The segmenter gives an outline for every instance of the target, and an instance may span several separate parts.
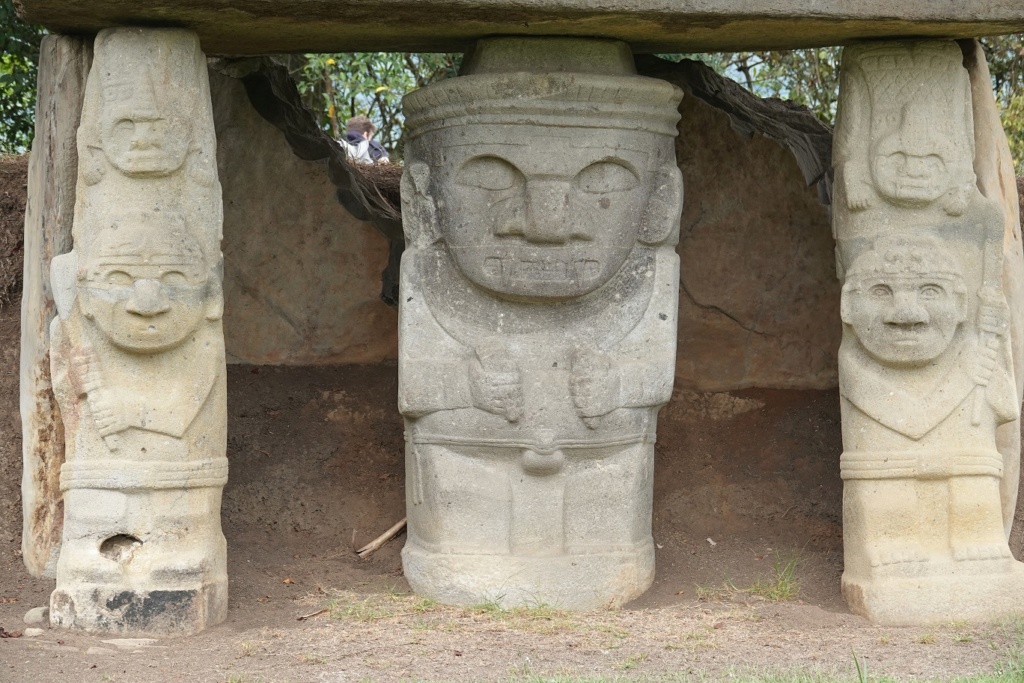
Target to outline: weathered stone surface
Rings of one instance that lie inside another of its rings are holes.
[[[838,358],[843,421],[844,551],[843,593],[853,610],[883,624],[915,624],[994,618],[1023,611],[1024,565],[1013,560],[1007,542],[1018,476],[1020,442],[997,438],[998,429],[1017,429],[1022,396],[1014,368],[1022,366],[1016,341],[1023,275],[1019,227],[1012,211],[1012,171],[1007,169],[982,56],[976,45],[966,46],[973,74],[964,68],[964,55],[956,42],[890,42],[846,48],[835,149],[836,179],[835,225],[844,335]]]
[[[224,197],[224,253],[225,339],[229,361],[266,364],[364,363],[396,358],[397,312],[379,301],[380,271],[388,259],[388,242],[367,222],[356,220],[335,199],[336,189],[322,163],[297,159],[281,133],[255,112],[240,81],[211,72],[211,88],[217,135],[219,175]]]
[[[611,0],[598,4],[585,0],[277,0],[254,3],[240,0],[93,0],[88,3],[68,3],[57,0],[18,0],[25,17],[58,32],[87,32],[118,25],[183,26],[197,31],[207,52],[233,54],[398,50],[464,50],[477,38],[492,35],[600,36],[628,41],[641,52],[689,52],[833,45],[856,39],[901,36],[966,37],[1024,31],[1024,8],[1015,0],[974,0],[956,3],[910,0],[895,6],[881,0],[827,3],[803,0]]]
[[[682,386],[702,391],[719,391],[753,387],[826,389],[836,385],[836,355],[842,330],[838,314],[839,286],[835,279],[834,250],[827,209],[818,199],[829,194],[827,177],[822,177],[830,156],[820,147],[831,144],[831,133],[806,110],[796,111],[782,104],[762,101],[696,63],[672,64],[649,58],[637,61],[642,73],[677,83],[688,95],[682,102],[676,153],[687,189],[677,251],[681,259],[679,331],[676,379]]]
[[[50,260],[70,250],[78,154],[74,144],[91,56],[91,43],[78,38],[52,35],[43,38],[40,50],[35,133],[29,169],[29,194],[25,218],[24,265],[21,326],[20,405],[23,443],[22,503],[23,507],[22,554],[26,566],[33,576],[53,576],[60,544],[63,504],[59,488],[59,471],[64,459],[64,432],[51,387],[49,323],[57,315],[49,278]]]
[[[49,611],[52,625],[96,632],[191,633],[225,619],[227,604],[226,543],[220,528],[221,491],[227,477],[225,361],[222,330],[221,189],[217,179],[214,130],[205,59],[193,34],[181,30],[115,29],[97,35],[78,137],[79,163],[72,252],[53,258],[50,277],[59,316],[51,324],[51,374],[65,430],[66,459],[59,476],[65,504],[62,544]]]
[[[44,625],[48,625],[49,621],[49,606],[40,606],[28,610],[24,616],[23,620],[26,624],[31,626]]]
[[[670,399],[675,361],[678,260],[675,252],[683,182],[673,154],[680,91],[668,83],[634,75],[632,56],[624,43],[562,39],[493,39],[482,42],[467,59],[469,74],[410,94],[405,101],[409,140],[402,193],[407,247],[403,260],[400,309],[399,404],[407,425],[407,498],[409,538],[403,552],[405,575],[416,592],[450,603],[548,604],[573,610],[620,604],[644,592],[653,578],[654,553],[650,530],[654,434],[657,408]]]

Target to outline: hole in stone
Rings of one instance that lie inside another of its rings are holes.
[[[136,547],[142,545],[142,540],[130,535],[119,534],[111,537],[104,540],[100,546],[100,553],[105,557],[116,562],[123,563],[128,561]]]

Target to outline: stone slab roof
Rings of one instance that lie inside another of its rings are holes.
[[[459,51],[478,37],[500,34],[598,36],[626,40],[639,52],[680,52],[807,47],[840,44],[871,38],[912,37],[965,37],[1024,32],[1024,0],[724,0],[95,0],[72,2],[65,0],[15,0],[25,18],[60,33],[87,33],[118,25],[179,26],[196,30],[207,54],[252,54],[278,52],[399,51]]]

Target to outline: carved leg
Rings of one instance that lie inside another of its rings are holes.
[[[844,542],[846,552],[844,565],[848,573],[863,575],[894,573],[911,576],[920,571],[920,564],[927,559],[925,549],[921,542],[923,519],[915,481],[907,479],[884,480],[848,480],[845,485],[843,506]]]
[[[948,482],[950,533],[950,543],[954,560],[967,562],[974,561],[1009,560],[1011,555],[1004,532],[998,477],[979,477],[962,476],[950,478]]]
[[[205,58],[193,33],[176,30],[114,29],[101,32],[95,40],[95,60],[87,82],[79,139],[80,158],[73,234],[74,250],[53,259],[51,282],[58,315],[51,325],[51,372],[66,436],[66,458],[59,475],[64,501],[63,536],[50,612],[52,625],[101,633],[191,634],[225,619],[227,607],[226,543],[220,527],[221,491],[227,479],[226,438],[226,384],[220,272],[221,206]]]

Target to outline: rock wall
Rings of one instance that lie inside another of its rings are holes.
[[[679,249],[682,264],[677,382],[686,389],[713,391],[753,387],[821,389],[835,386],[840,325],[832,241],[826,212],[789,152],[763,136],[745,137],[731,128],[728,115],[688,96],[681,105],[682,118],[676,151],[686,186]],[[396,312],[378,301],[379,273],[387,259],[386,242],[367,222],[357,221],[338,205],[323,165],[296,159],[280,133],[253,111],[239,82],[218,74],[210,74],[218,138],[218,156],[225,201],[225,331],[229,361],[272,364],[325,364],[373,362],[396,358]]]
[[[367,363],[396,358],[397,341],[397,313],[379,300],[380,272],[387,259],[387,243],[369,223],[356,220],[338,204],[324,165],[295,158],[281,133],[254,111],[240,82],[211,71],[210,75],[218,148],[218,166],[224,194],[225,336],[229,362],[285,365]]]
[[[793,156],[773,141],[756,134],[750,140],[731,129],[728,116],[693,97],[685,97],[681,106],[682,117],[676,152],[684,178],[685,194],[678,251],[682,263],[676,383],[686,389],[721,391],[750,387],[820,389],[836,386],[836,355],[840,338],[839,297],[827,208],[818,202],[816,190],[808,188]]]

